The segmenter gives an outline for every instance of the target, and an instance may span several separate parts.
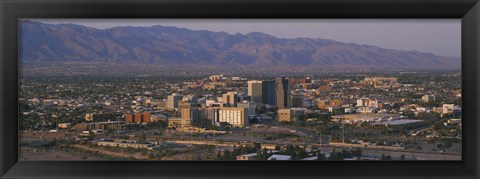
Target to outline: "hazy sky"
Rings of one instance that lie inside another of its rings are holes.
[[[439,55],[446,56],[461,57],[461,19],[414,19],[410,20],[400,19],[388,19],[384,20],[376,19],[305,19],[301,20],[295,19],[29,19],[35,21],[52,24],[65,23],[73,23],[101,29],[111,28],[117,26],[150,26],[157,25],[181,27],[196,30],[208,30],[218,32],[222,31],[233,34],[238,32],[244,34],[251,32],[261,32],[275,36],[285,38],[307,37],[331,39],[342,42],[351,42],[360,44],[373,45],[385,48],[404,50],[414,50],[433,53]]]

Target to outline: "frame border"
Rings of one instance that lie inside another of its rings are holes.
[[[0,77],[0,177],[11,178],[66,178],[75,177],[79,178],[134,177],[190,178],[194,177],[211,178],[379,178],[479,178],[480,135],[480,94],[480,4],[478,0],[301,0],[203,0],[199,1],[191,0],[143,0],[139,1],[129,0],[124,1],[106,0],[95,1],[91,0],[0,0],[0,19],[1,24],[0,39],[1,44]],[[437,161],[351,162],[284,162],[238,161],[234,162],[226,161],[161,161],[157,162],[151,161],[80,161],[76,162],[30,161],[19,162],[17,156],[18,151],[17,112],[19,108],[15,105],[18,101],[17,89],[18,83],[18,29],[17,20],[21,18],[59,18],[57,17],[80,18],[246,18],[348,18],[354,19],[369,18],[405,18],[409,19],[422,18],[430,19],[449,18],[462,19],[462,89],[464,117],[463,124],[463,161]]]

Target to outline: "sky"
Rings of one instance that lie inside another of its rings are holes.
[[[349,42],[368,45],[373,45],[384,48],[412,51],[413,50],[430,53],[442,56],[457,57],[461,56],[461,19],[28,19],[30,20],[49,24],[70,23],[82,25],[100,29],[105,29],[120,26],[152,26],[156,25],[180,27],[195,30],[206,30],[218,32],[225,32],[233,34],[238,33],[261,32],[281,38],[297,38],[302,37],[330,39],[342,42]]]

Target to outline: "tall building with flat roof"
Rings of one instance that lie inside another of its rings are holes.
[[[269,81],[262,81],[262,102],[263,104],[267,104],[273,106],[277,105],[276,104],[276,82],[273,80]]]
[[[228,92],[227,94],[223,94],[223,100],[224,106],[232,107],[236,107],[237,105],[238,98],[237,93],[233,92]]]
[[[257,103],[263,103],[262,98],[262,81],[258,81],[257,80],[253,81],[248,81],[248,95],[251,96],[251,100]]]
[[[181,100],[182,102],[183,96],[175,93],[167,97],[167,105],[166,107],[170,109],[173,109],[178,108],[178,104]]]
[[[249,124],[248,118],[248,114],[246,109],[244,108],[233,108],[229,107],[231,108],[220,108],[218,111],[218,123],[222,122],[226,122],[233,126],[238,127],[244,127]]]
[[[208,120],[212,121],[212,124],[216,125],[220,125],[221,122],[225,122],[228,123],[233,126],[238,127],[244,127],[248,125],[249,125],[248,116],[248,110],[247,108],[237,107],[220,107],[218,108],[209,108],[206,114],[208,119]]]
[[[276,105],[276,82],[273,80],[269,81],[248,81],[248,95],[251,96],[251,101],[255,102],[256,103],[266,104],[274,106]]]
[[[256,103],[249,101],[242,101],[244,102],[239,102],[237,105],[237,107],[239,107],[247,109],[249,117],[250,116],[254,116],[256,113]]]
[[[288,78],[282,77],[276,79],[276,106],[280,108],[290,108],[291,106],[291,93],[292,87],[290,83],[289,82]]]
[[[190,119],[193,126],[199,126],[201,117],[200,112],[201,111],[197,108],[180,108],[181,118]]]

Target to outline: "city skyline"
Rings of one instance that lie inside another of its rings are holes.
[[[54,25],[22,20],[20,26],[20,48],[18,110],[19,161],[65,160],[267,160],[314,160],[318,161],[385,160],[445,160],[458,161],[462,159],[462,81],[461,58],[447,57],[416,51],[396,50],[316,38],[278,38],[264,33],[232,34],[167,26],[141,27],[119,27],[108,29],[96,29],[81,25],[63,24]],[[299,22],[271,20],[288,26],[262,30],[261,25],[273,25],[268,23],[247,27],[266,32],[286,32],[298,34],[303,30],[319,30],[322,24],[313,28],[310,20]],[[415,43],[423,37],[399,33],[386,21],[366,20],[372,23],[387,25],[390,41],[398,44]],[[402,26],[414,24],[433,27],[432,22],[456,28],[460,25],[454,20],[440,20],[426,21],[400,20]],[[426,43],[438,50],[451,45],[437,42],[456,37],[427,31],[439,41]],[[225,20],[208,25],[227,26]],[[358,25],[362,21],[339,21]],[[293,24],[304,28],[285,28]],[[241,20],[244,26],[252,21]]]

